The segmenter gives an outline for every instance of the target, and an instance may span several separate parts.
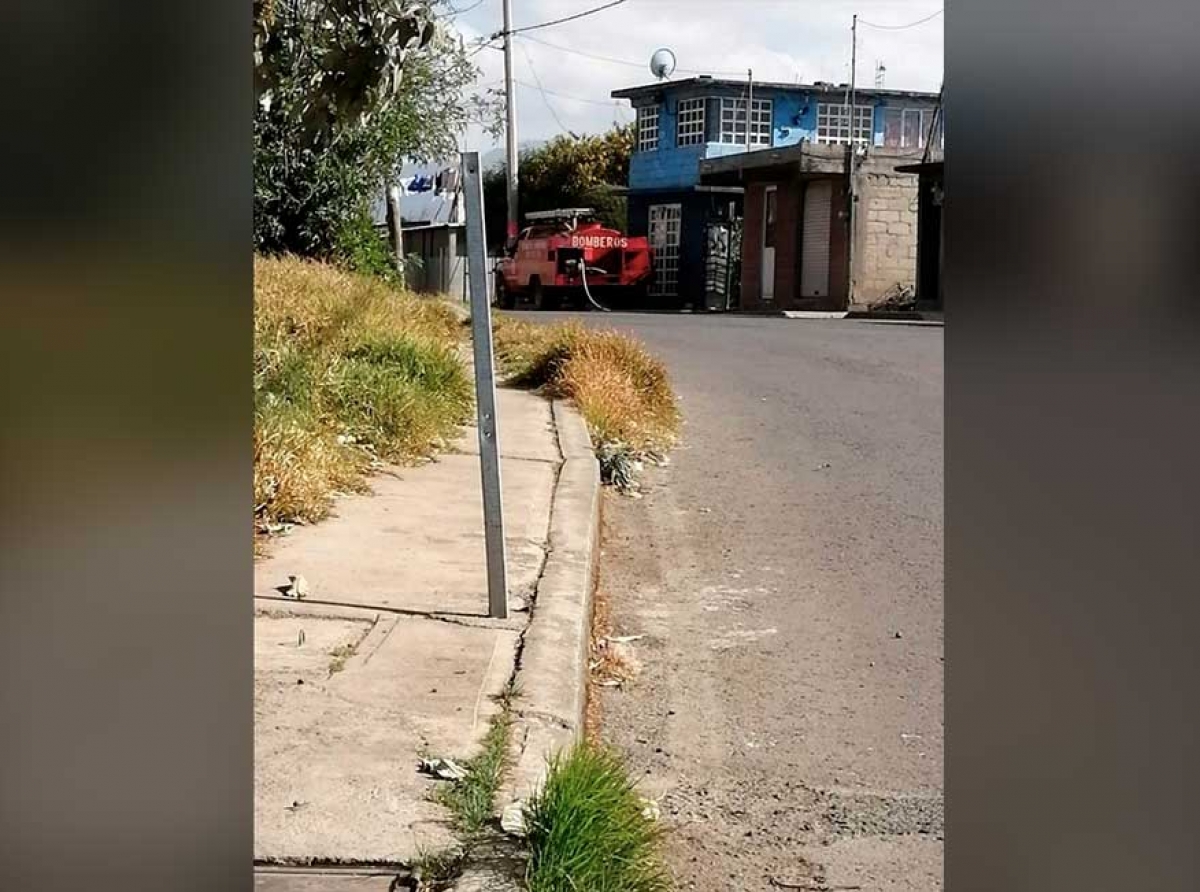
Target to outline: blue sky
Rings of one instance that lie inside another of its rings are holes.
[[[935,0],[628,0],[622,4],[589,17],[516,36],[514,58],[520,140],[544,140],[567,130],[579,133],[599,132],[633,117],[627,102],[616,102],[607,95],[613,89],[653,81],[647,63],[654,50],[663,45],[674,50],[680,68],[722,76],[745,76],[746,68],[754,68],[754,79],[786,82],[824,80],[838,82],[848,81],[850,65],[850,26],[853,13],[860,15],[857,83],[873,85],[878,61],[886,65],[885,87],[936,91],[942,83],[944,14],[912,27],[894,30],[867,25],[905,26],[940,10]],[[502,28],[502,0],[448,0],[464,13],[446,19],[469,43]],[[603,4],[603,0],[512,0],[514,28],[560,18]],[[482,49],[475,57],[481,68],[480,89],[502,85],[504,55],[497,49]],[[474,127],[465,135],[463,149],[486,151],[497,143]],[[680,70],[675,78],[693,76]]]

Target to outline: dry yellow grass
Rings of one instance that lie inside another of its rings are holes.
[[[297,258],[257,258],[255,262],[255,351],[254,510],[259,532],[281,523],[314,521],[326,515],[333,493],[364,488],[366,476],[375,460],[405,461],[429,452],[467,418],[472,404],[470,384],[456,351],[464,330],[452,308],[440,301],[414,296],[379,281]]]
[[[494,326],[497,354],[502,364],[518,383],[543,388],[553,395],[571,399],[578,406],[598,444],[617,443],[636,453],[658,453],[673,445],[682,418],[665,367],[635,338],[617,331],[588,329],[576,322],[553,325],[542,325],[499,316]]]

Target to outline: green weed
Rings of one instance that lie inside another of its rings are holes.
[[[438,791],[436,799],[450,811],[456,829],[468,835],[478,834],[492,818],[495,807],[495,796],[503,779],[512,724],[508,701],[503,696],[500,700],[504,708],[495,718],[484,740],[482,752],[466,763],[467,775],[460,780],[452,782]]]
[[[380,459],[402,462],[427,454],[468,419],[473,400],[470,381],[456,352],[464,337],[456,312],[444,301],[416,296],[375,279],[314,262],[285,257],[255,260],[254,429],[254,499],[256,527],[260,532],[282,523],[315,521],[326,515],[334,493],[363,489],[373,463]]]
[[[585,742],[552,762],[543,790],[527,804],[526,815],[530,853],[526,879],[529,892],[668,892],[670,880],[660,858],[661,830],[655,821],[644,813],[645,806],[617,753],[609,749]]]
[[[633,455],[662,452],[675,442],[681,422],[677,401],[664,365],[633,337],[614,331],[588,329],[576,322],[554,325],[542,325],[499,315],[495,318],[494,333],[497,357],[515,385],[543,388],[549,395],[572,400],[580,410],[596,444],[620,443]]]

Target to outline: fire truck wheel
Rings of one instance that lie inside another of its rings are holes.
[[[557,298],[553,293],[553,289],[549,289],[542,285],[540,278],[535,276],[530,278],[530,294],[532,299],[533,305],[536,310],[550,310],[555,309],[557,302]]]
[[[515,308],[515,295],[505,287],[503,276],[497,276],[495,284],[496,306],[501,309],[507,310],[511,310]]]

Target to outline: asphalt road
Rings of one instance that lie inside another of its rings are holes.
[[[711,316],[584,314],[585,321],[633,331],[668,363],[687,417],[683,440],[667,467],[648,470],[643,500],[607,494],[599,585],[618,634],[647,636],[631,645],[640,672],[624,687],[600,689],[603,737],[626,752],[669,827],[668,857],[681,889],[720,890],[860,888],[864,891],[943,888],[943,329],[854,321],[810,321]]]

